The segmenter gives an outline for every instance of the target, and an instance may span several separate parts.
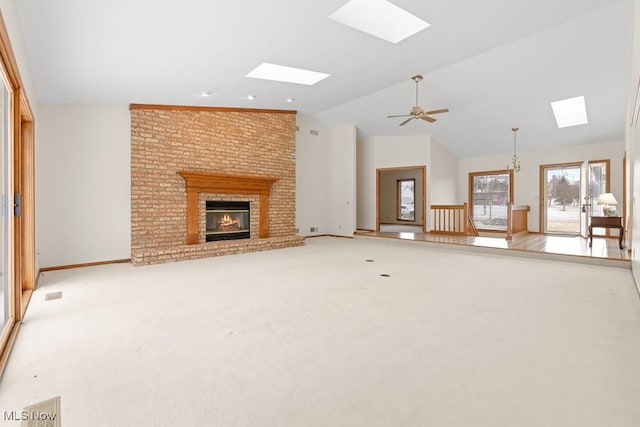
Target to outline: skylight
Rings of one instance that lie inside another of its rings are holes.
[[[246,77],[278,81],[292,83],[307,85],[312,85],[330,76],[330,74],[296,68],[268,63],[262,63],[252,71],[246,75]]]
[[[329,16],[330,19],[358,30],[383,39],[392,43],[397,43],[427,28],[430,24],[410,13],[386,0],[351,0],[342,7]]]
[[[553,102],[551,104],[558,127],[562,128],[580,125],[588,123],[584,96],[581,96]]]

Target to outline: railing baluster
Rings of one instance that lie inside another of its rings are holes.
[[[432,205],[431,208],[433,215],[432,233],[438,234],[472,235],[478,235],[469,212],[466,203],[462,205]]]

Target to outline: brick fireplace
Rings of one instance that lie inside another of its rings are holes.
[[[305,241],[295,234],[295,111],[281,110],[262,110],[210,107],[194,107],[143,105],[131,104],[131,185],[132,263],[140,265],[302,245]],[[224,201],[243,202],[249,205],[249,239],[207,241],[206,201]]]

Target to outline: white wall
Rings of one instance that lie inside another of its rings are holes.
[[[296,219],[295,223],[300,235],[307,236],[325,234],[329,233],[331,219],[329,213],[329,198],[328,187],[330,179],[329,160],[329,132],[317,123],[302,114],[297,114],[297,121],[298,130],[296,134]],[[311,130],[317,131],[318,135],[311,134]],[[314,232],[310,231],[311,227],[318,229]]]
[[[554,150],[531,152],[519,152],[519,157],[521,161],[521,171],[514,174],[514,205],[529,205],[531,209],[528,221],[530,231],[539,231],[539,205],[540,165],[547,164],[610,159],[611,173],[611,190],[617,200],[622,201],[622,163],[625,148],[623,140],[589,145],[581,145]],[[468,201],[468,173],[495,170],[503,170],[510,160],[511,154],[503,155],[460,159],[459,176],[459,189],[458,196],[460,201]],[[618,211],[622,212],[622,207],[618,206]]]
[[[21,27],[17,13],[15,0],[0,0],[0,9],[9,37],[11,45],[17,64],[26,95],[29,101],[32,112],[37,121],[39,105],[34,86],[33,86],[28,58],[25,50]]]
[[[341,127],[330,129],[329,134],[329,196],[330,216],[329,233],[344,236],[352,236],[356,228],[356,129],[354,125],[346,125]]]
[[[640,286],[640,261],[637,256],[637,249],[640,248],[640,232],[635,232],[636,229],[640,230],[640,209],[637,204],[640,199],[640,149],[638,146],[640,143],[640,123],[634,127],[630,127],[635,110],[636,99],[638,88],[640,84],[640,0],[635,1],[633,49],[632,56],[632,65],[630,73],[628,96],[628,111],[626,125],[626,136],[625,145],[628,153],[629,195],[629,207],[628,216],[631,220],[631,227],[629,227],[628,237],[632,243],[629,245],[632,249],[632,270],[637,286]]]
[[[375,175],[373,181],[370,177],[371,171],[375,174],[374,157],[373,142],[358,133],[356,144],[356,166],[357,205],[356,212],[357,216],[356,221],[356,229],[368,229],[372,230],[375,228],[376,216],[375,209],[370,209],[369,203],[372,193],[375,198]]]
[[[418,135],[414,136],[379,136],[359,139],[357,152],[358,184],[357,229],[376,229],[376,219],[375,215],[376,209],[376,169],[410,166],[421,166],[430,164],[431,156],[431,137],[427,135]],[[429,166],[426,173],[429,174]]]
[[[39,266],[45,267],[130,258],[130,118],[128,106],[40,105],[40,113],[36,127],[36,249]]]
[[[326,128],[309,117],[298,113],[297,122],[298,130],[296,134],[296,226],[300,235],[307,236],[328,234],[352,236],[355,230],[356,213],[356,128],[352,124],[336,128]],[[317,227],[317,231],[309,231]],[[311,134],[312,130],[318,134]]]
[[[458,194],[458,174],[459,162],[458,158],[434,138],[432,136],[431,141],[431,161],[427,169],[427,188],[429,205],[436,204],[459,204],[464,203],[464,199],[459,199]]]

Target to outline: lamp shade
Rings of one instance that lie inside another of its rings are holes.
[[[616,200],[612,193],[603,193],[598,196],[596,204],[600,205],[617,205],[617,201]]]

